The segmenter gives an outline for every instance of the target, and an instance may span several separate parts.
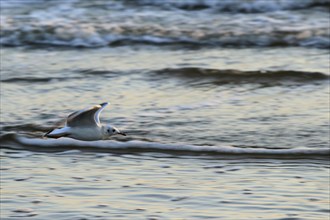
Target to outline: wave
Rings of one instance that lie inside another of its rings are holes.
[[[37,132],[35,131],[42,132],[46,132],[54,128],[52,127],[47,127],[36,124],[29,123],[27,124],[13,124],[9,125],[1,124],[1,132],[6,131],[17,131],[17,130],[25,132]]]
[[[139,44],[144,45],[166,46],[173,45],[195,47],[209,46],[228,47],[286,47],[290,46],[313,47],[327,50],[330,46],[330,41],[326,33],[327,29],[292,31],[278,31],[259,33],[233,33],[232,31],[216,33],[202,33],[202,31],[192,31],[184,33],[176,33],[160,36],[165,32],[171,32],[171,30],[152,30],[153,34],[143,33],[135,35],[136,29],[129,30],[130,33],[123,35],[119,33],[111,33],[103,34],[96,31],[92,36],[84,35],[83,30],[78,30],[80,36],[69,36],[65,40],[62,35],[69,34],[69,29],[67,33],[63,33],[59,34],[55,32],[56,27],[50,31],[43,27],[38,27],[37,30],[25,31],[20,28],[13,30],[3,30],[1,36],[0,45],[12,47],[17,46],[49,46],[93,48],[118,46]],[[199,39],[198,35],[203,36]],[[174,35],[182,35],[178,37]]]
[[[296,71],[292,70],[272,70],[274,71],[266,70],[244,71],[233,69],[215,69],[195,67],[185,67],[181,68],[168,68],[146,71],[151,77],[152,80],[158,79],[162,80],[165,76],[170,78],[175,77],[186,79],[196,79],[197,82],[201,79],[210,79],[212,83],[219,84],[236,84],[253,83],[274,85],[288,83],[305,83],[325,81],[330,79],[329,75],[319,72]],[[39,83],[50,83],[71,80],[78,80],[90,77],[104,77],[106,78],[120,76],[124,74],[130,74],[132,73],[123,71],[119,72],[106,70],[88,69],[78,69],[76,70],[72,70],[75,74],[71,76],[67,76],[66,78],[60,77],[14,77],[1,79],[0,82],[7,83],[24,83],[28,84]]]
[[[0,82],[7,83],[46,83],[59,82],[71,80],[78,80],[83,79],[87,77],[103,76],[104,77],[112,77],[118,74],[118,72],[110,71],[106,70],[88,69],[75,69],[77,70],[72,70],[70,71],[79,74],[79,76],[75,75],[69,75],[65,77],[34,77],[30,76],[26,77],[12,77],[4,78],[0,79]]]
[[[0,82],[11,83],[46,83],[50,82],[67,81],[68,79],[68,77],[33,77],[13,77],[11,78],[1,79]],[[71,79],[81,79],[81,77],[69,77]]]
[[[213,69],[193,67],[187,67],[183,68],[169,68],[161,69],[154,72],[157,74],[161,74],[170,76],[177,76],[185,78],[209,78],[214,79],[214,83],[223,83],[221,84],[230,83],[268,83],[289,82],[305,83],[307,82],[325,80],[329,80],[329,76],[323,73],[317,72],[309,72],[299,71],[285,70],[263,71],[264,70],[250,71],[244,71],[229,69],[225,70],[217,69]]]
[[[231,146],[203,146],[179,144],[166,144],[153,142],[139,141],[117,142],[119,141],[95,141],[89,142],[76,140],[67,138],[57,139],[47,139],[29,138],[13,134],[5,134],[0,137],[2,148],[6,148],[18,150],[40,151],[45,152],[59,152],[71,150],[86,150],[96,152],[127,153],[157,152],[190,154],[211,155],[226,155],[249,156],[274,157],[297,158],[330,157],[330,149],[326,148],[302,148],[280,149],[254,148],[243,148]]]
[[[83,8],[90,9],[102,7],[106,9],[110,7],[119,9],[128,8],[154,7],[169,10],[175,10],[179,9],[188,11],[205,10],[209,9],[218,12],[245,13],[259,13],[288,10],[298,10],[319,7],[330,8],[330,2],[327,0],[241,0],[238,4],[237,0],[220,0],[222,1],[214,0],[140,0],[125,0],[121,1],[111,0],[99,0],[96,4],[92,2],[91,3],[83,2]],[[39,0],[1,0],[2,7],[6,9],[31,5],[36,6],[41,4],[45,5],[45,3],[50,5],[79,3],[79,0],[59,0],[55,1]]]
[[[83,23],[75,20],[64,20],[58,19],[54,21],[33,21],[29,22],[15,21],[15,19],[1,16],[0,45],[7,46],[43,46],[66,47],[77,47],[90,48],[107,47],[138,44],[147,45],[165,46],[170,45],[203,47],[201,46],[236,47],[285,47],[290,46],[311,47],[327,49],[330,47],[329,30],[327,26],[321,25],[317,26],[313,25],[308,25],[301,27],[283,27],[276,21],[264,21],[256,22],[256,20],[246,21],[224,21],[223,26],[204,27],[208,21],[197,24],[193,23],[182,26],[176,24],[170,25],[148,24],[135,24],[127,21],[123,23],[117,22],[87,22]],[[267,26],[267,28],[260,28],[260,25]],[[246,22],[250,23],[248,28],[246,28]]]
[[[214,0],[183,0],[179,1],[173,0],[137,0],[132,4],[139,6],[150,6],[161,7],[166,9],[170,9],[193,10],[201,10],[210,9],[219,12],[246,13],[257,13],[270,12],[284,10],[297,10],[306,9],[314,7],[321,7],[330,8],[330,2],[327,0],[281,0],[262,0],[242,1],[238,4],[237,1],[229,0],[216,1]],[[131,1],[128,2],[132,5]]]

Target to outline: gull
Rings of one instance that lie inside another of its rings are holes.
[[[118,134],[125,136],[127,135],[121,131],[114,126],[108,125],[102,125],[99,118],[100,114],[105,107],[110,103],[105,102],[103,103],[89,108],[74,112],[67,117],[65,126],[62,128],[58,128],[50,131],[45,134],[44,137],[53,138],[68,137],[79,140],[88,141],[101,140],[108,139],[110,136]]]

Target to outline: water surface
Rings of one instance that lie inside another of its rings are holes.
[[[177,1],[103,1],[70,0],[66,1],[22,0],[8,1],[2,0],[1,5],[0,34],[1,56],[1,219],[187,219],[327,219],[329,215],[329,44],[329,2],[325,0],[311,0],[197,1],[193,0]],[[111,103],[102,113],[100,121],[113,124],[129,135],[105,141],[83,142],[64,138],[55,140],[41,139],[44,133],[61,124],[67,115],[73,112],[106,101]]]

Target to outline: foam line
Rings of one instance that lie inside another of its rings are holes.
[[[91,141],[81,141],[68,138],[54,139],[46,139],[30,138],[14,135],[4,135],[7,137],[1,137],[2,146],[9,148],[28,150],[31,147],[43,150],[51,149],[56,151],[56,148],[83,149],[85,148],[91,150],[118,150],[130,152],[131,148],[137,151],[166,151],[194,153],[223,154],[246,155],[281,155],[288,156],[311,155],[330,156],[330,148],[301,148],[279,149],[255,148],[243,148],[231,146],[226,146],[222,145],[218,146],[204,146],[180,144],[167,144],[154,142],[136,141],[121,142],[109,140]]]

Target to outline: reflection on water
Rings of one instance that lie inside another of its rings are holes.
[[[14,217],[35,215],[36,219],[51,218],[82,218],[101,219],[114,217],[118,219],[137,218],[182,218],[197,219],[214,217],[229,219],[234,216],[238,219],[255,218],[282,219],[294,216],[298,218],[305,216],[310,216],[305,219],[321,219],[329,210],[327,204],[329,197],[325,192],[328,188],[328,167],[327,162],[308,160],[293,161],[265,160],[216,160],[191,157],[181,158],[164,154],[154,155],[143,154],[133,155],[89,154],[76,152],[58,155],[54,154],[36,154],[20,158],[20,165],[10,158],[10,151],[5,153],[2,169],[6,169],[1,181],[9,181],[15,171],[15,179],[2,190],[2,216]],[[19,202],[19,207],[12,205]],[[306,169],[306,163],[311,164]]]
[[[329,51],[329,0],[246,0],[234,1],[188,0],[177,1],[167,0],[106,1],[66,0],[47,1],[41,0],[1,0],[0,26],[1,78],[1,130],[1,218],[8,219],[206,219],[327,219],[329,212]],[[62,122],[71,112],[106,101],[112,104],[101,114],[101,121],[120,127],[128,136],[100,142],[79,142],[69,139],[50,140],[41,138],[43,134]]]

